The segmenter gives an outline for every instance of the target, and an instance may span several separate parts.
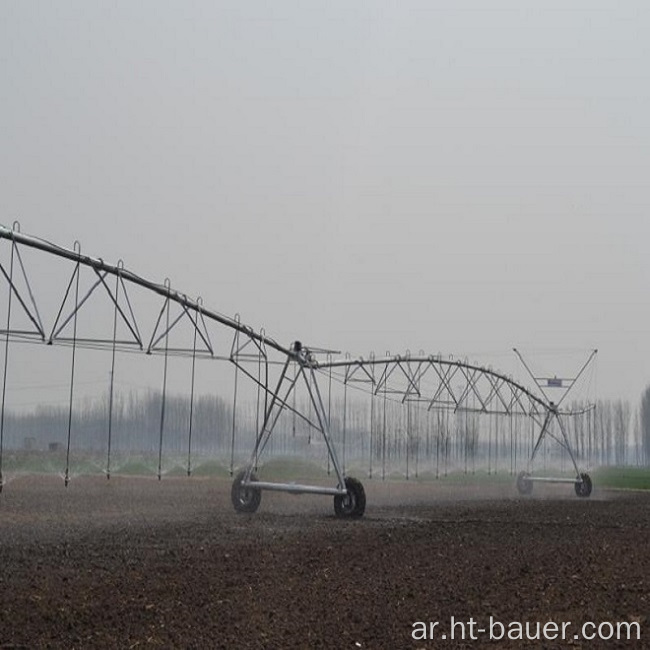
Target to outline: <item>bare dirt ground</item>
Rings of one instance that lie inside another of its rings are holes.
[[[66,490],[60,478],[30,476],[11,481],[0,496],[0,648],[357,648],[534,647],[547,648],[650,647],[650,494],[595,491],[590,499],[578,499],[570,486],[536,486],[534,496],[520,499],[512,486],[476,492],[442,482],[421,483],[364,481],[369,502],[364,519],[353,521],[335,519],[330,497],[264,493],[260,510],[254,515],[236,515],[230,503],[230,482],[216,479],[77,478]],[[491,641],[477,630],[486,628],[490,617],[501,622],[571,622],[569,638],[563,641]],[[587,622],[639,622],[641,641],[588,641],[572,637]],[[460,627],[450,639],[450,619],[476,622],[475,640],[460,640]],[[415,621],[438,622],[435,640],[411,638]]]

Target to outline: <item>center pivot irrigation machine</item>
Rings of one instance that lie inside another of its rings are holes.
[[[511,457],[520,447],[512,422],[530,422],[530,455],[526,470],[519,473],[516,484],[520,494],[530,494],[535,481],[572,482],[579,497],[588,497],[593,489],[589,475],[580,470],[563,419],[586,413],[594,407],[560,410],[561,404],[596,355],[595,350],[574,378],[535,377],[519,352],[515,351],[539,390],[532,391],[506,374],[462,360],[424,353],[362,358],[335,358],[335,353],[294,342],[288,347],[232,318],[206,308],[201,299],[194,300],[171,288],[169,280],[158,285],[126,269],[121,261],[114,265],[82,254],[79,243],[70,250],[21,232],[18,222],[12,228],[0,227],[0,276],[4,281],[5,326],[0,332],[5,345],[0,420],[0,490],[4,483],[3,470],[10,358],[22,342],[71,347],[64,481],[67,487],[71,476],[74,423],[73,403],[78,349],[106,350],[110,355],[104,473],[110,479],[115,451],[115,381],[118,353],[139,352],[164,358],[162,382],[157,475],[162,476],[169,359],[174,356],[192,359],[187,448],[187,474],[192,473],[193,432],[196,427],[195,390],[197,360],[227,361],[234,370],[230,455],[231,492],[233,507],[240,512],[256,512],[264,490],[332,496],[337,517],[359,518],[365,513],[366,497],[362,482],[348,475],[346,461],[362,472],[361,463],[366,464],[369,478],[379,469],[385,478],[388,458],[406,464],[406,479],[414,466],[417,477],[423,446],[431,458],[433,426],[435,434],[436,477],[441,456],[447,461],[451,428],[462,434],[465,467],[481,446],[486,447],[488,463],[499,463],[492,450],[505,440],[499,418],[510,420]],[[324,446],[329,476],[332,472],[336,485],[261,480],[260,462],[290,417],[294,437],[299,422],[307,430],[311,447]],[[237,428],[239,374],[246,376],[255,395],[253,448],[239,472],[235,471],[235,454],[243,447]],[[547,438],[554,439],[570,458],[573,474],[571,478],[532,474],[533,464]],[[51,267],[62,266],[60,300],[53,300]],[[481,414],[491,419],[486,441],[480,437],[476,418]],[[38,300],[33,274],[40,272],[46,294]],[[99,293],[109,310],[94,310]],[[560,399],[550,399],[550,390],[562,390]],[[185,326],[184,343],[173,338]],[[50,313],[49,327],[44,326],[44,312]],[[153,316],[145,336],[147,315]],[[82,315],[90,331],[82,331]]]

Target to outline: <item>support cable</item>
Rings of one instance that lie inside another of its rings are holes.
[[[373,467],[373,457],[374,449],[373,451],[374,437],[375,420],[374,413],[374,386],[370,392],[370,421],[369,444],[369,473],[368,475],[369,479],[372,479]]]
[[[386,410],[387,404],[386,383],[384,383],[383,398],[383,423],[382,446],[382,480],[385,480],[386,460],[386,447],[387,425],[387,415]]]
[[[7,326],[6,331],[4,362],[2,396],[2,402],[0,412],[0,492],[1,494],[4,482],[3,475],[3,461],[4,439],[5,414],[6,398],[6,391],[8,371],[8,362],[10,331],[12,300],[12,292],[10,288],[8,297],[7,318]],[[15,242],[12,241],[10,264],[10,277],[9,281],[11,286],[13,280],[14,258]]]
[[[407,410],[406,435],[406,441],[405,439],[406,447],[406,480],[408,481],[410,477],[409,476],[410,441],[411,415],[411,406],[410,401],[407,400],[406,404]]]
[[[188,440],[187,477],[191,476],[192,467],[191,466],[192,439],[193,427],[193,415],[194,407],[195,385],[196,349],[197,351],[197,328],[196,325],[194,329],[193,342],[192,362],[191,369],[191,385],[190,402],[189,419]]]
[[[439,461],[440,445],[440,437],[442,428],[441,425],[441,416],[445,417],[439,410],[436,415],[436,421],[437,427],[436,436],[436,479],[439,479],[439,469],[440,465]]]
[[[64,483],[67,488],[70,480],[69,466],[70,460],[71,435],[73,414],[73,404],[75,369],[76,353],[78,314],[80,267],[79,261],[75,268],[74,274],[76,275],[75,286],[75,309],[73,323],[73,337],[72,356],[71,371],[70,392],[68,422],[67,440],[66,451],[66,462]],[[80,250],[80,245],[78,241],[75,241],[75,249]]]
[[[112,431],[113,417],[114,389],[114,382],[116,355],[117,318],[118,314],[117,306],[119,293],[120,279],[119,274],[116,278],[116,283],[114,307],[113,334],[109,394],[108,417],[107,461],[106,468],[106,474],[107,480],[110,480],[111,472]]]
[[[158,470],[157,475],[159,482],[162,477],[162,462],[163,442],[165,418],[167,380],[168,368],[169,332],[170,310],[170,300],[168,296],[166,303],[166,326],[167,324],[165,339],[164,361],[163,376],[163,385],[161,411],[159,438]],[[165,280],[166,284],[168,284],[169,280]]]
[[[261,390],[262,386],[261,381],[261,370],[262,350],[261,347],[258,351],[258,366],[257,389],[256,418],[255,427],[255,431],[259,430],[260,409],[261,399]],[[257,472],[257,458],[255,461],[255,469]],[[265,400],[267,399],[268,389],[265,392]],[[268,387],[268,378],[266,384],[267,389]],[[284,451],[286,452],[286,448]],[[265,406],[266,409],[266,403]]]
[[[235,439],[236,437],[236,418],[237,408],[238,386],[238,376],[239,368],[238,364],[235,364],[235,371],[233,393],[233,403],[232,416],[231,437],[230,462],[229,473],[232,478],[234,472]],[[238,344],[239,332],[237,332],[235,337]],[[255,464],[257,467],[257,457],[255,460]]]
[[[328,388],[328,421],[331,428],[331,409],[332,387],[332,368],[330,365],[329,369]],[[342,469],[344,475],[345,473],[345,434],[343,439],[342,462]],[[331,459],[328,453],[327,462],[327,474],[329,477],[331,470]],[[331,359],[331,353],[328,353],[328,359],[332,360]]]

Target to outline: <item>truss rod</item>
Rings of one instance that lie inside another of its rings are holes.
[[[5,239],[72,261],[76,263],[108,274],[121,276],[125,280],[158,294],[202,315],[207,318],[239,332],[266,345],[279,352],[286,355],[290,355],[290,349],[280,344],[267,336],[263,337],[248,326],[242,324],[231,318],[205,308],[197,301],[191,299],[168,286],[152,282],[122,267],[105,263],[103,260],[84,255],[77,251],[64,248],[41,239],[12,230],[4,226],[0,226],[0,238]]]
[[[414,364],[427,363],[436,370],[442,384],[441,388],[447,388],[458,405],[461,400],[457,400],[451,389],[450,383],[454,374],[460,370],[467,382],[469,376],[477,377],[472,386],[475,386],[480,375],[497,380],[522,393],[532,402],[546,409],[550,406],[548,402],[541,398],[523,385],[509,377],[492,369],[465,362],[445,359],[429,356],[418,356],[407,358],[396,356],[382,358],[356,359],[342,359],[322,362],[314,361],[318,369],[359,367],[368,366],[384,366],[383,372],[375,388],[376,395],[383,389],[383,385],[388,381],[393,372],[388,370],[389,365],[395,367],[405,363]],[[477,373],[472,375],[465,373]],[[413,381],[409,378],[409,383]]]

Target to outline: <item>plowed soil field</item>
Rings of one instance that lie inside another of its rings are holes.
[[[235,514],[230,501],[230,482],[218,479],[77,478],[66,489],[59,478],[32,476],[11,480],[0,496],[0,648],[365,648],[369,649],[506,647],[573,648],[650,647],[650,494],[595,490],[590,499],[577,499],[571,486],[536,486],[532,497],[519,497],[512,486],[471,489],[443,482],[364,481],[368,503],[364,518],[352,521],[335,518],[331,498],[264,492],[260,509],[254,515]],[[513,624],[529,622],[532,634],[536,623],[570,624],[561,639],[519,639]],[[601,629],[610,640],[584,639],[581,625],[592,622]]]

